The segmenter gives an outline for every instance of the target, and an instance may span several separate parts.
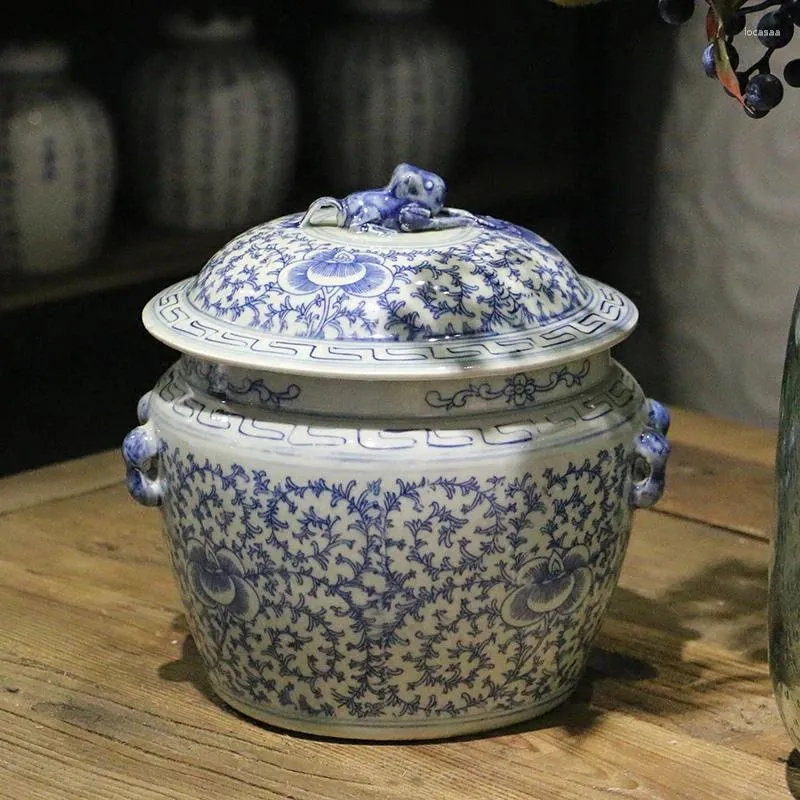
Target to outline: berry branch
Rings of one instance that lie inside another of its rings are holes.
[[[800,59],[791,60],[785,66],[782,80],[771,72],[770,59],[775,51],[788,45],[793,38],[795,26],[800,26],[800,0],[769,0],[748,4],[742,0],[706,0],[708,7],[705,20],[708,43],[702,54],[703,67],[709,77],[718,79],[727,93],[734,97],[750,117],[761,118],[781,102],[784,94],[784,82],[791,87],[800,87]],[[766,52],[747,69],[739,69],[739,54],[733,41],[746,30],[748,23],[748,15],[760,14],[754,30],[758,42],[766,48]],[[670,24],[682,25],[694,15],[696,0],[658,0],[658,9],[662,18]]]

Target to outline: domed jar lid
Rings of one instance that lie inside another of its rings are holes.
[[[275,219],[239,235],[214,255],[197,276],[183,281],[156,295],[144,309],[143,320],[152,335],[174,348],[207,360],[258,369],[341,378],[410,379],[458,375],[467,369],[474,376],[541,368],[607,349],[627,336],[636,324],[637,308],[613,288],[578,274],[558,250],[535,233],[511,223],[444,206],[445,184],[439,176],[407,164],[399,165],[385,188],[354,193],[343,199],[320,198],[306,212]]]

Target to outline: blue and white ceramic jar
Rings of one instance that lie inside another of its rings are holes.
[[[234,230],[274,215],[288,192],[295,161],[297,119],[295,86],[281,64],[263,53],[255,43],[253,19],[249,17],[231,18],[219,15],[201,23],[188,15],[176,14],[165,19],[165,34],[173,46],[152,56],[140,67],[131,92],[129,126],[140,199],[149,220],[165,228],[189,231]]]
[[[469,97],[469,70],[465,49],[448,31],[428,18],[429,0],[346,0],[350,18],[325,36],[318,54],[314,109],[320,141],[319,151],[332,186],[344,192],[382,182],[400,160],[423,163],[439,172],[448,173],[462,139]]]
[[[170,554],[191,629],[217,694],[241,712],[269,723],[314,734],[369,739],[431,738],[480,731],[538,716],[565,700],[576,687],[620,572],[635,507],[653,505],[663,489],[668,415],[608,353],[634,327],[638,313],[629,300],[610,287],[579,275],[553,246],[523,227],[443,206],[444,183],[431,173],[401,164],[385,189],[317,201],[307,211],[268,222],[239,235],[211,259],[199,275],[162,291],[143,311],[147,330],[184,354],[139,404],[140,425],[124,441],[130,491],[138,501],[161,507]]]
[[[68,53],[62,45],[43,42],[29,45],[10,45],[0,52],[0,271],[37,274],[62,271],[81,265],[99,253],[111,214],[116,177],[116,154],[110,119],[100,103],[82,88],[71,83],[67,75]]]

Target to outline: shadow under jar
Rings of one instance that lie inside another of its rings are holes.
[[[261,225],[237,237],[210,260],[201,273],[162,292],[145,307],[144,322],[153,335],[184,353],[139,404],[140,425],[125,440],[129,489],[143,504],[160,505],[174,569],[191,628],[216,693],[233,707],[261,721],[318,735],[366,739],[436,738],[476,732],[535,717],[560,704],[575,689],[621,569],[635,507],[652,505],[663,490],[668,415],[610,355],[609,349],[635,326],[636,308],[615,290],[577,274],[558,251],[531,231],[499,220],[442,207],[444,184],[432,174],[401,164],[388,188],[313,204],[310,210]]]

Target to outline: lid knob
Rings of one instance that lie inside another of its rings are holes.
[[[466,210],[444,207],[446,188],[444,180],[437,174],[403,162],[395,168],[389,182],[385,187],[355,192],[340,200],[332,197],[322,197],[312,203],[302,220],[300,225],[333,225],[351,230],[378,232],[382,230],[406,232],[435,231],[473,225],[477,218]]]

